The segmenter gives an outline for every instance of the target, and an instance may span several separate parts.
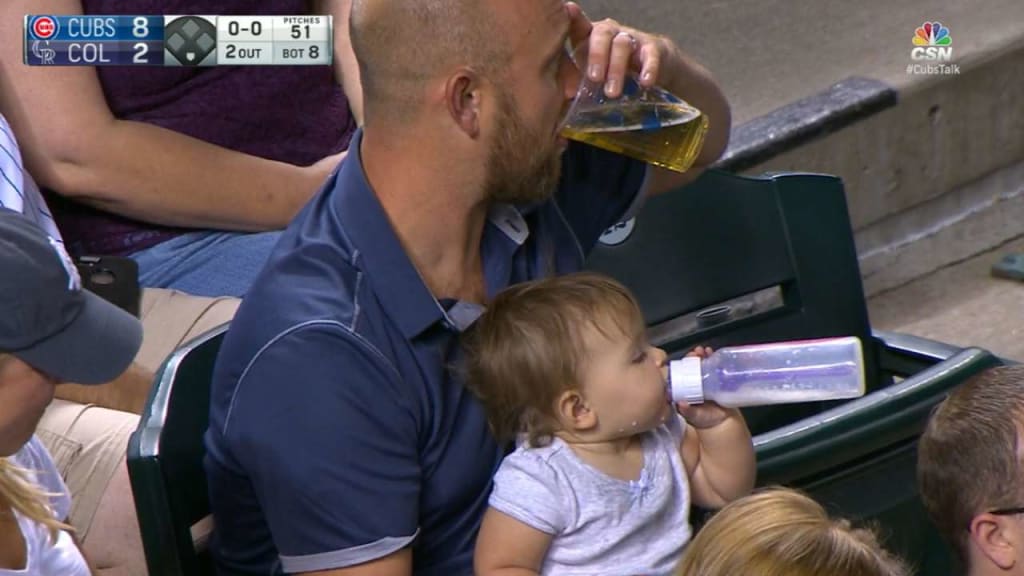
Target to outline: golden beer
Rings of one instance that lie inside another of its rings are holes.
[[[683,102],[658,102],[641,100],[626,103],[610,102],[582,110],[577,110],[560,134],[566,138],[582,142],[671,170],[684,172],[691,167],[701,150],[708,127],[708,118],[699,111]]]

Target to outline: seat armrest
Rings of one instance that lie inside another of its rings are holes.
[[[948,359],[963,350],[961,347],[909,334],[893,332],[874,330],[873,335],[881,344],[879,357],[882,370],[888,373],[906,377],[920,372],[935,364]]]
[[[846,466],[874,452],[899,443],[916,439],[922,430],[933,406],[940,402],[950,390],[975,374],[1002,362],[985,349],[967,348],[903,381],[832,409],[755,437],[754,445],[757,456],[759,483],[783,483],[809,477],[839,467]]]

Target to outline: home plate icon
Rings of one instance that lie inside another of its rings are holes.
[[[217,33],[216,26],[205,17],[198,16],[165,17],[164,36],[164,43],[165,65],[176,66],[208,66],[216,64],[216,41]]]

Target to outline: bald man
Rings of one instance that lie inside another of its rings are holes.
[[[348,161],[290,226],[242,305],[223,344],[214,379],[206,466],[216,527],[212,548],[221,573],[377,576],[458,576],[471,574],[473,544],[487,501],[491,477],[505,450],[490,435],[482,408],[458,381],[458,338],[496,293],[511,284],[550,274],[579,270],[603,230],[635,209],[644,195],[669,190],[691,180],[725,150],[730,126],[729,107],[712,77],[668,40],[608,20],[592,24],[577,5],[555,0],[355,0],[351,16],[351,38],[364,90],[365,129],[354,137]],[[671,173],[558,137],[558,126],[580,83],[580,74],[565,53],[566,41],[590,46],[587,74],[613,96],[620,94],[627,69],[639,74],[643,85],[662,85],[702,109],[710,118],[710,133],[695,168],[686,174]]]

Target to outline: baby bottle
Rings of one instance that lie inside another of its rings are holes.
[[[694,405],[709,400],[727,407],[738,407],[854,398],[865,394],[865,383],[862,346],[858,337],[841,337],[721,348],[707,358],[688,357],[671,361],[669,365],[668,393],[673,402],[685,401]]]

